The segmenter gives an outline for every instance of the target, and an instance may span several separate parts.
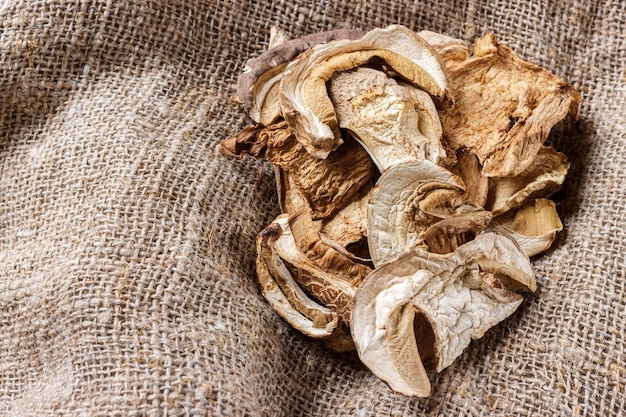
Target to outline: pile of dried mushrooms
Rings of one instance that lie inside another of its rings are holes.
[[[337,30],[289,40],[282,30],[273,27],[269,50],[248,62],[237,86],[237,96],[254,123],[220,145],[223,155],[265,157],[275,168],[281,214],[257,236],[257,271],[263,294],[276,312],[296,329],[340,351],[356,348],[363,363],[397,392],[422,397],[431,394],[425,365],[439,371],[450,365],[470,343],[517,310],[525,294],[537,288],[529,257],[549,249],[562,225],[553,202],[548,199],[562,184],[570,164],[562,153],[543,145],[554,125],[565,118],[576,119],[580,96],[573,88],[544,69],[522,60],[492,34],[477,39],[471,52],[463,41],[429,31],[415,32],[399,25],[369,31]]]

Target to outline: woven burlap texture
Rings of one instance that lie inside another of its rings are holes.
[[[626,101],[626,3],[622,1],[426,1],[409,4],[398,1],[215,1],[2,0],[0,8],[0,414],[10,416],[406,416],[489,416],[496,415],[623,416],[626,408],[626,288],[625,271]],[[469,41],[492,30],[522,57],[543,66],[572,83],[583,95],[580,126],[554,133],[549,141],[573,162],[564,190],[555,197],[566,228],[550,252],[534,260],[539,288],[514,315],[473,343],[451,367],[432,377],[433,395],[423,400],[397,395],[363,366],[354,353],[338,354],[294,331],[277,316],[261,296],[254,269],[256,234],[278,214],[272,168],[265,162],[251,158],[229,159],[218,153],[218,143],[251,122],[232,98],[244,61],[267,48],[270,25],[279,24],[293,37],[337,27],[368,29],[393,23],[441,32]]]

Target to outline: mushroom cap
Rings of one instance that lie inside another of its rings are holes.
[[[447,75],[437,54],[427,43],[410,30],[400,25],[393,25],[383,29],[374,29],[357,40],[339,40],[315,46],[288,65],[281,80],[281,107],[284,118],[295,131],[298,138],[309,152],[316,157],[323,159],[342,142],[332,102],[326,89],[326,83],[335,72],[347,70],[375,62],[382,62],[406,81],[426,91],[438,101],[443,102],[449,100]]]

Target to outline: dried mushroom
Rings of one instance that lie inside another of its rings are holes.
[[[543,144],[553,126],[566,117],[576,118],[580,96],[573,88],[545,70],[522,60],[491,33],[477,40],[472,53],[463,41],[429,31],[416,33],[398,25],[366,32],[336,30],[289,41],[283,31],[273,28],[268,52],[249,62],[238,83],[238,92],[245,109],[256,123],[221,143],[222,154],[238,157],[249,155],[267,159],[274,167],[281,213],[257,238],[257,273],[263,294],[280,316],[295,328],[338,351],[356,349],[363,363],[397,392],[420,397],[429,396],[431,388],[426,369],[441,371],[461,355],[469,343],[509,316],[537,286],[529,258],[547,250],[563,227],[554,202],[548,199],[563,183],[569,164],[563,154]]]
[[[447,367],[459,356],[472,340],[482,337],[487,330],[507,317],[519,306],[523,299],[513,288],[535,288],[535,282],[530,263],[509,238],[485,232],[448,255],[439,255],[415,249],[373,271],[356,291],[352,316],[352,333],[361,359],[372,371],[398,392],[422,397],[430,395],[430,384],[422,361],[430,361],[438,372]],[[510,290],[506,285],[510,282],[517,282]],[[415,327],[421,330],[422,334],[415,334]]]
[[[475,41],[472,57],[449,68],[451,89],[454,93],[454,106],[448,111],[440,112],[447,149],[455,150],[462,148],[470,149],[479,159],[483,166],[482,173],[487,176],[516,176],[528,167],[544,142],[553,126],[568,115],[576,119],[580,97],[575,89],[544,69],[522,60],[491,33]]]
[[[274,29],[274,36],[270,42],[271,47],[262,55],[247,61],[243,73],[238,79],[237,88],[238,97],[246,111],[255,122],[268,125],[275,121],[280,115],[280,105],[278,100],[279,86],[286,65],[300,54],[315,45],[324,43],[339,39],[359,39],[365,32],[352,30],[335,30],[313,34],[301,38],[290,40],[285,39],[285,33]]]
[[[369,249],[374,265],[378,267],[422,243],[421,234],[433,224],[443,218],[452,216],[456,208],[450,207],[449,202],[465,192],[464,185],[459,178],[448,171],[426,160],[419,160],[397,165],[384,173],[378,181],[369,201],[368,212],[368,235]]]
[[[304,53],[287,66],[281,80],[281,108],[283,116],[296,133],[296,137],[312,155],[323,159],[340,145],[342,141],[333,104],[328,95],[326,83],[336,72],[349,70],[361,66],[378,63],[384,64],[408,82],[427,92],[434,98],[441,102],[449,100],[448,79],[438,56],[431,46],[413,32],[399,25],[394,25],[384,29],[375,29],[356,40],[343,40],[317,45]]]
[[[335,74],[329,81],[329,95],[333,103],[339,127],[348,130],[365,148],[381,172],[399,163],[426,159],[436,164],[445,153],[440,141],[442,129],[434,102],[429,94],[410,85],[399,82],[381,71],[369,68],[358,68],[351,71],[345,71]]]
[[[549,199],[539,198],[515,210],[512,210],[501,216],[495,218],[491,224],[494,229],[507,235],[517,242],[522,252],[529,256],[533,256],[543,252],[550,248],[556,237],[557,232],[562,230],[563,226],[556,209],[555,203]]]

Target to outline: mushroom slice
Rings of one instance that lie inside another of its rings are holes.
[[[348,129],[366,149],[381,172],[385,171],[392,166],[400,163],[418,159],[426,159],[436,164],[446,154],[440,142],[442,129],[434,102],[428,93],[407,84],[400,83],[383,72],[375,69],[360,67],[352,70],[335,73],[329,81],[328,94],[334,105],[339,127]]]
[[[302,213],[297,216],[280,215],[275,220],[272,227],[279,229],[278,238],[272,241],[271,249],[275,255],[279,257],[289,270],[295,282],[307,291],[315,299],[338,315],[343,322],[348,323],[350,318],[350,314],[355,288],[361,281],[362,277],[369,273],[370,269],[363,265],[356,265],[332,249],[321,244],[315,234],[314,227],[310,226],[306,213]]]
[[[263,295],[278,314],[292,326],[307,335],[316,338],[330,337],[338,323],[338,316],[332,310],[317,303],[309,298],[302,290],[294,280],[290,270],[277,252],[276,242],[281,239],[282,233],[280,223],[285,220],[279,216],[276,221],[261,232],[257,239],[257,273]]]
[[[473,239],[480,233],[486,229],[492,219],[492,215],[489,211],[481,210],[471,212],[439,221],[431,226],[424,232],[420,236],[428,248],[430,252],[444,254],[452,252],[462,245]]]
[[[449,96],[447,76],[439,57],[434,49],[408,28],[398,25],[393,25],[383,29],[374,29],[357,40],[339,40],[316,46],[300,56],[287,67],[281,81],[281,107],[284,118],[295,131],[298,139],[312,155],[322,159],[339,146],[342,141],[333,104],[328,96],[326,83],[334,73],[373,63],[383,63],[397,75],[413,85],[426,91],[437,101],[444,102],[449,101]]]
[[[525,283],[534,282],[530,262],[507,237],[486,232],[449,255],[439,255],[416,249],[373,271],[356,291],[352,315],[351,330],[359,356],[366,366],[395,390],[404,394],[425,397],[430,394],[430,385],[423,363],[424,358],[432,360],[437,373],[447,367],[459,356],[472,340],[482,337],[487,330],[513,313],[523,299],[519,294],[507,289],[500,279],[506,271],[512,271],[515,275],[505,277],[514,282],[521,278]],[[484,271],[478,260],[490,265],[500,265],[498,275]]]
[[[469,59],[469,49],[464,41],[439,33],[426,30],[423,30],[416,33],[433,47],[439,54],[447,69],[452,70],[456,68],[456,66]]]
[[[569,164],[565,155],[548,146],[542,146],[531,164],[516,177],[490,177],[490,186],[487,208],[496,216],[513,208],[518,207],[531,200],[537,198],[549,196],[560,189],[569,168]]]
[[[312,220],[308,211],[304,210],[289,217],[289,227],[297,248],[302,254],[318,268],[324,271],[328,276],[332,276],[333,280],[327,281],[331,285],[336,280],[342,281],[352,287],[357,287],[365,276],[371,271],[371,268],[361,262],[356,262],[353,255],[344,253],[347,251],[342,251],[335,249],[339,244],[329,244],[329,239],[323,239],[319,234],[321,222]],[[311,293],[317,297],[317,291],[314,290]],[[309,285],[305,282],[301,283],[305,286]]]
[[[325,160],[320,160],[309,154],[297,140],[293,132],[285,122],[280,122],[281,129],[274,128],[276,124],[266,129],[273,129],[272,133],[267,140],[266,158],[273,164],[289,174],[308,202],[311,208],[313,219],[320,219],[328,217],[351,201],[353,197],[362,187],[371,182],[371,178],[376,174],[375,166],[364,149],[352,138],[347,136],[344,144]]]
[[[473,57],[449,69],[452,88],[455,93],[454,106],[440,113],[447,150],[465,148],[477,155],[483,166],[482,173],[486,176],[516,176],[526,169],[532,162],[536,154],[554,126],[568,115],[573,119],[577,117],[578,105],[582,98],[574,88],[546,70],[517,57],[510,48],[498,41],[494,34],[489,34],[475,41]]]
[[[451,217],[457,208],[450,207],[449,202],[461,196],[465,191],[464,186],[460,179],[448,171],[426,160],[417,160],[394,166],[381,175],[372,193],[368,207],[368,236],[369,252],[376,267],[390,261],[421,243],[420,234],[442,218]]]
[[[507,235],[511,238],[516,241],[523,253],[530,257],[536,255],[549,249],[556,237],[557,232],[561,231],[563,227],[562,223],[556,210],[555,203],[548,199],[540,198],[531,202],[516,210],[513,210],[493,219],[491,226],[494,230],[499,231]]]
[[[336,39],[359,39],[365,32],[353,30],[341,29],[318,33],[291,40],[284,40],[286,35],[282,35],[274,29],[275,34],[270,40],[270,48],[263,54],[246,62],[244,69],[237,82],[237,94],[245,110],[255,122],[268,125],[274,122],[280,115],[280,106],[278,101],[280,80],[288,63],[300,54],[315,45],[332,41]]]
[[[456,152],[456,162],[448,169],[453,173],[461,178],[467,189],[467,193],[463,196],[463,200],[473,203],[479,207],[484,207],[487,202],[489,189],[489,179],[481,174],[482,167],[477,157],[469,151],[463,149]]]

